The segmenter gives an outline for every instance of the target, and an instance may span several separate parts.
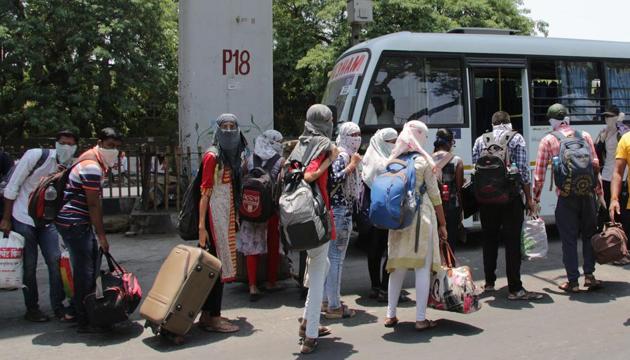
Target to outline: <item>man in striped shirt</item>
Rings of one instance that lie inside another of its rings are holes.
[[[109,252],[109,246],[103,224],[103,217],[101,201],[102,183],[108,170],[116,164],[118,156],[118,149],[122,144],[122,136],[112,128],[104,128],[99,135],[97,145],[80,156],[70,174],[64,195],[63,206],[58,215],[55,223],[69,250],[74,272],[73,276],[75,293],[74,298],[79,326],[77,331],[81,333],[102,331],[89,325],[83,302],[84,297],[92,291],[95,285],[95,269],[98,252],[97,241],[103,252]]]

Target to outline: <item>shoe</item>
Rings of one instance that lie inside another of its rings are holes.
[[[347,307],[346,305],[341,305],[339,308],[335,309],[330,309],[330,308],[325,312],[324,317],[327,319],[342,319],[354,317],[356,315],[356,311]]]
[[[369,297],[371,299],[377,299],[379,297],[380,293],[381,292],[379,288],[372,288],[370,292]]]
[[[630,257],[624,257],[623,259],[616,261],[612,262],[613,265],[618,266],[624,266],[630,264]]]
[[[61,322],[68,323],[75,322],[77,321],[76,316],[71,315],[66,309],[62,309],[64,310],[59,310],[55,311],[55,317]]]
[[[36,310],[28,310],[25,315],[24,318],[29,321],[34,322],[47,322],[51,319],[39,309],[34,309]]]
[[[492,292],[496,291],[494,283],[486,283],[483,288],[484,290],[484,292]]]
[[[524,289],[522,289],[517,292],[510,293],[508,296],[508,300],[521,300],[532,301],[541,300],[543,297],[543,295],[539,293],[533,292],[529,292]]]

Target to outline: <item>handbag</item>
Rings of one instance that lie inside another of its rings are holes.
[[[463,185],[462,190],[462,208],[464,216],[464,220],[472,216],[479,211],[479,207],[474,192],[474,188],[473,183],[474,182],[470,181]]]
[[[629,255],[628,246],[628,240],[625,232],[621,224],[609,222],[604,225],[603,231],[593,236],[591,240],[596,259],[599,264],[606,264],[623,259]]]
[[[84,301],[87,315],[89,320],[92,325],[102,327],[110,327],[116,324],[127,320],[130,314],[134,311],[141,301],[142,293],[140,286],[134,274],[125,270],[122,266],[118,264],[110,254],[106,253],[99,249],[99,254],[96,265],[99,272],[96,278],[96,284],[95,291],[85,297]],[[108,265],[108,271],[101,270],[102,258],[105,257]]]
[[[468,266],[464,266],[456,267],[456,261],[452,250],[446,241],[440,241],[440,252],[442,260],[442,267],[436,272],[432,273],[428,303],[429,307],[439,310],[468,314],[478,311],[481,307],[479,300],[479,292],[474,283],[472,278],[472,274]]]

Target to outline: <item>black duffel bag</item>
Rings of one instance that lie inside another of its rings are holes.
[[[96,268],[98,272],[96,279],[96,284],[95,291],[89,294],[84,298],[84,302],[87,316],[91,325],[106,328],[127,320],[129,316],[139,304],[142,294],[138,281],[133,274],[128,272],[116,262],[109,253],[105,253],[99,248],[99,255],[97,261]],[[108,270],[101,270],[102,258],[105,257],[108,265]]]

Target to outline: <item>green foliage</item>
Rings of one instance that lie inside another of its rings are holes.
[[[0,45],[2,52],[0,59],[0,125],[3,139],[10,138],[49,135],[62,128],[74,128],[83,136],[92,136],[96,130],[106,126],[114,126],[134,136],[172,134],[177,126],[177,4],[171,1],[153,0],[3,0],[0,4]]]
[[[346,0],[273,0],[274,26],[274,101],[276,126],[288,134],[298,134],[301,130],[303,117],[309,105],[320,101],[326,85],[328,73],[332,68],[336,59],[350,45],[350,27],[347,22],[345,11]],[[532,35],[537,31],[547,35],[547,23],[530,19],[528,10],[522,9],[522,0],[374,0],[374,21],[365,27],[362,34],[364,38],[372,38],[399,31],[428,32],[443,32],[456,27],[473,27],[506,28],[520,30],[521,34]]]

